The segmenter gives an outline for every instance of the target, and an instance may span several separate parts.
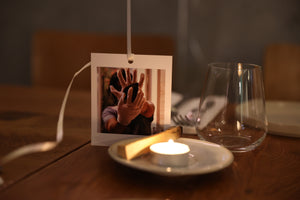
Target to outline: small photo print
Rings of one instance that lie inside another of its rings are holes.
[[[171,86],[171,73],[172,57],[168,56],[156,56],[160,59],[155,59],[155,56],[141,56],[135,55],[134,63],[138,66],[128,63],[126,55],[120,54],[97,54],[97,58],[104,56],[109,62],[100,62],[106,59],[101,59],[98,62],[92,63],[92,145],[109,145],[122,139],[152,135],[162,131],[167,126],[170,124]],[[92,55],[92,61],[96,59]],[[164,64],[168,66],[158,67]],[[164,60],[166,62],[158,62]]]

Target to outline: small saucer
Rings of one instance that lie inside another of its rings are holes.
[[[190,147],[190,152],[189,156],[188,165],[183,167],[169,167],[156,165],[151,162],[150,153],[132,160],[127,160],[118,156],[117,152],[117,148],[120,143],[124,144],[124,141],[117,142],[109,147],[108,152],[112,159],[119,163],[132,168],[164,176],[185,176],[205,174],[217,171],[223,169],[228,166],[233,162],[233,154],[227,149],[219,145],[205,141],[185,138],[180,138],[174,141],[186,144]],[[129,139],[128,142],[133,140]]]

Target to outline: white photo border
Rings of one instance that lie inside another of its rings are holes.
[[[98,132],[98,124],[99,120],[101,120],[98,114],[98,91],[99,93],[98,84],[98,77],[97,68],[100,67],[123,68],[140,69],[158,69],[165,70],[165,85],[164,114],[165,122],[164,126],[167,127],[170,125],[171,111],[171,102],[172,80],[172,56],[158,55],[139,55],[135,54],[133,63],[128,63],[127,54],[121,54],[99,53],[92,53],[91,56],[91,145],[100,146],[109,146],[114,143],[121,140],[130,138],[143,137],[140,135],[118,134],[110,134]]]

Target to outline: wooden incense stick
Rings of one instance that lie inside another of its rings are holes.
[[[177,126],[166,130],[160,133],[134,141],[129,143],[123,144],[118,145],[118,147],[117,151],[119,156],[126,159],[126,160],[130,160],[146,153],[149,152],[149,147],[153,144],[161,142],[165,142],[169,140],[169,139],[173,139],[174,140],[180,137],[182,133],[182,128],[181,126]]]

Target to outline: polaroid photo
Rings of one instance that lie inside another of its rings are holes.
[[[170,126],[171,108],[172,62],[172,56],[150,55],[134,55],[133,63],[128,62],[127,54],[119,54],[91,53],[91,60],[91,145],[108,146],[118,141],[126,139],[152,135],[160,132]]]

